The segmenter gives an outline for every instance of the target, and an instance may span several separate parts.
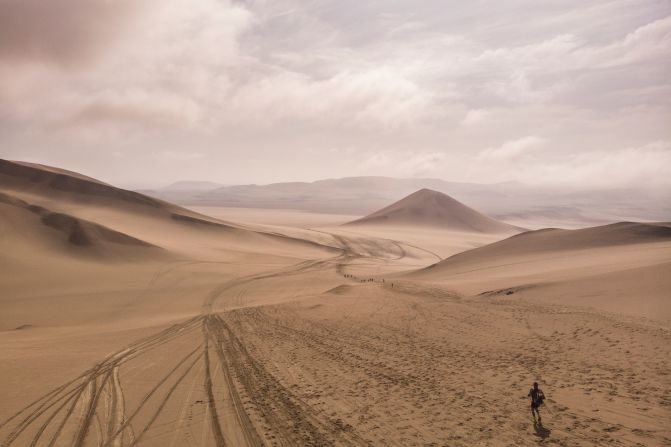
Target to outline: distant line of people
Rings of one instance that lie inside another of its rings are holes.
[[[377,280],[374,278],[367,278],[363,279],[359,278],[354,275],[345,273],[342,273],[343,277],[364,283],[369,282],[374,282]],[[378,281],[384,284],[386,283],[384,278],[382,278]],[[394,285],[395,284],[391,283],[390,284],[393,289]]]

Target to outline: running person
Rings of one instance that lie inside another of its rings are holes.
[[[537,382],[534,382],[533,387],[529,390],[528,396],[531,400],[531,407],[532,415],[535,420],[537,415],[539,422],[541,418],[539,411],[539,408],[543,402],[545,398],[543,391],[539,387]]]

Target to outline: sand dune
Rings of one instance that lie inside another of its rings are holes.
[[[662,242],[671,242],[671,224],[665,223],[647,223],[621,222],[608,225],[575,230],[547,229],[525,232],[481,248],[458,254],[438,264],[436,268],[453,266],[463,262],[488,260],[488,262],[503,258],[536,253],[551,252],[558,252],[572,250],[587,250],[595,248],[635,244]]]
[[[151,259],[164,259],[168,254],[155,245],[96,223],[58,212],[54,212],[41,206],[30,204],[22,200],[0,192],[0,211],[2,215],[0,222],[0,232],[4,236],[0,238],[0,258],[5,268],[21,259],[25,262],[34,262],[37,255],[44,261],[51,256],[82,257],[90,261],[111,261],[128,260],[134,262]],[[54,259],[55,263],[64,261]]]
[[[493,233],[510,233],[520,231],[517,227],[492,219],[474,210],[445,194],[427,189],[422,189],[374,213],[346,224],[354,226],[363,225],[385,225],[431,227],[468,232]]]
[[[94,179],[67,171],[40,165],[0,160],[0,187],[9,190],[14,190],[29,194],[40,195],[47,194],[63,200],[69,200],[81,202],[89,202],[94,200],[99,203],[122,202],[127,204],[151,207],[158,209],[175,207],[165,202],[147,197],[141,194],[117,188]]]
[[[433,265],[409,274],[409,278],[445,284],[469,296],[479,295],[490,296],[506,295],[525,296],[552,303],[595,307],[605,310],[671,321],[671,308],[668,292],[671,288],[671,278],[663,273],[671,260],[671,227],[665,223],[641,223],[623,222],[614,224],[578,230],[547,229],[523,233],[495,243],[454,255]]]
[[[87,176],[58,168],[30,163],[9,161],[0,159],[0,190],[5,190],[20,198],[28,198],[29,202],[53,203],[55,207],[67,204],[83,207],[107,207],[139,214],[163,217],[167,216],[185,222],[195,223],[199,220],[219,224],[223,226],[227,223],[192,211],[182,207],[132,191],[116,187]],[[181,215],[192,219],[180,219]]]
[[[95,178],[87,176],[77,172],[57,167],[42,164],[25,162],[23,161],[15,161],[1,160],[0,158],[3,173],[8,175],[19,176],[19,177],[24,175],[28,172],[30,172],[33,181],[38,182],[42,181],[50,176],[44,175],[40,175],[39,171],[51,173],[68,177],[73,177],[88,182],[92,182],[107,186],[113,186]],[[22,171],[20,167],[32,168],[33,170],[20,172]]]
[[[207,250],[215,256],[222,253],[265,251],[269,256],[274,253],[284,256],[290,255],[295,245],[305,244],[318,252],[331,247],[317,245],[312,241],[298,241],[282,234],[251,230],[246,226],[207,216],[179,206],[135,192],[122,189],[83,175],[53,167],[5,160],[0,160],[0,190],[35,207],[42,207],[53,213],[72,217],[50,217],[49,221],[64,228],[70,228],[78,234],[85,232],[78,227],[87,227],[89,232],[104,232],[101,228],[165,249],[177,255],[194,256],[195,252],[203,256]]]
[[[501,241],[505,233],[482,233],[482,216],[448,201],[447,211],[460,211],[459,231],[423,224],[445,220],[444,209],[421,216],[412,225],[382,224],[315,228],[301,223],[289,229],[278,225],[270,210],[262,223],[230,223],[227,210],[213,218],[54,168],[5,164],[0,185],[0,446],[285,446],[302,445],[371,446],[500,446],[548,444],[585,447],[596,445],[667,445],[671,439],[671,389],[668,382],[671,354],[669,290],[671,244],[668,225],[625,223],[576,231],[548,230],[524,233]],[[525,393],[536,379],[548,395],[541,425],[531,419]],[[426,267],[459,249],[467,251]],[[276,217],[292,222],[285,211]]]

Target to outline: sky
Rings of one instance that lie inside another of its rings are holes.
[[[511,0],[505,1],[297,0],[0,0],[0,158],[38,162],[74,170],[121,186],[154,187],[180,180],[209,180],[227,184],[280,182],[363,175],[442,178],[447,180],[486,183],[509,181],[577,188],[671,187],[671,0]]]

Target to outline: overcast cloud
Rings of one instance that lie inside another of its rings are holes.
[[[90,0],[0,0],[0,157],[40,162],[77,170],[123,186],[153,186],[185,178],[234,183],[262,183],[360,175],[420,176],[486,183],[511,180],[578,187],[671,186],[671,61],[671,0],[576,1],[362,1]]]

